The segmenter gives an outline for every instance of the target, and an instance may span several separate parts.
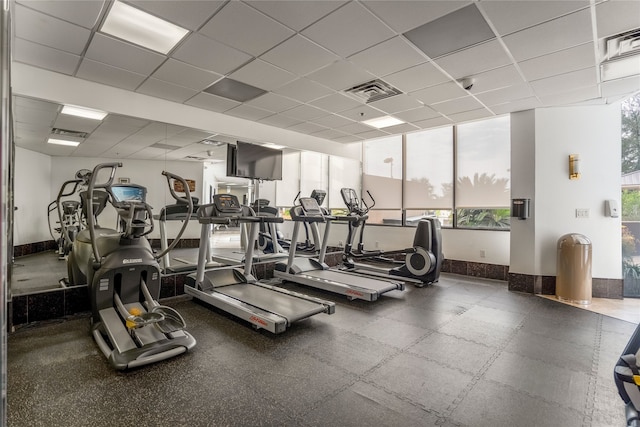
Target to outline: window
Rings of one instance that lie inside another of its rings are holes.
[[[464,228],[510,228],[510,125],[509,116],[492,119],[457,126],[457,166],[455,195],[456,215],[456,226]]]
[[[403,169],[402,136],[394,136],[373,140],[363,142],[363,198],[369,198],[368,193],[375,201],[375,210],[385,210],[376,214],[373,210],[369,213],[370,223],[387,224],[395,224],[402,225],[402,177]],[[366,200],[369,205],[374,203],[370,200]]]
[[[294,152],[292,153],[287,153],[283,155],[283,176],[281,181],[276,181],[276,206],[281,207],[288,207],[293,206],[294,200],[300,188],[300,152]]]
[[[361,193],[361,184],[362,174],[360,161],[352,159],[335,156],[329,156],[329,197],[328,206],[332,209],[336,209],[335,213],[342,212],[344,213],[346,208],[340,192],[341,188],[345,187],[354,189],[358,195]]]
[[[443,226],[452,226],[451,221],[453,205],[453,127],[442,128],[407,134],[406,139],[406,168],[404,184],[404,208],[407,209],[406,216],[406,226],[416,226],[419,220],[426,216],[435,216],[439,218]]]

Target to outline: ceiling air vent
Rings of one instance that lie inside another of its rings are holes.
[[[185,159],[194,160],[202,161],[207,160],[206,158],[195,156],[186,156]]]
[[[355,98],[366,103],[370,103],[394,96],[402,93],[399,89],[395,88],[389,84],[379,79],[377,79],[364,83],[363,83],[346,90],[346,93]]]
[[[71,130],[62,129],[58,128],[53,128],[51,132],[51,134],[56,135],[62,137],[68,137],[75,138],[84,139],[88,137],[88,133]]]
[[[605,59],[609,60],[629,55],[640,54],[640,29],[634,30],[611,37],[606,40],[606,46]]]
[[[168,150],[172,151],[178,149],[182,147],[176,146],[160,143],[154,143],[156,144],[152,144],[150,147]]]

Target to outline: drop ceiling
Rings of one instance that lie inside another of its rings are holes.
[[[255,1],[128,1],[124,2],[190,31],[167,55],[101,33],[100,28],[113,2],[96,0],[48,1],[17,0],[12,5],[13,26],[12,53],[14,63],[145,95],[246,121],[313,136],[330,144],[348,144],[373,138],[495,116],[522,110],[552,106],[605,104],[620,100],[640,90],[640,74],[603,82],[599,65],[606,57],[606,38],[640,28],[640,1],[404,1],[400,0],[316,1],[311,0]],[[17,146],[51,155],[153,159],[189,159],[224,158],[224,146],[207,146],[199,142],[205,139],[231,143],[238,139],[261,142],[240,132],[227,135],[214,128],[202,129],[133,117],[114,110],[101,122],[60,115],[62,101],[18,93],[14,95],[14,127]],[[382,81],[401,93],[371,102],[347,92],[351,88],[376,80]],[[242,102],[215,94],[226,78],[258,88],[263,95]],[[55,147],[44,143],[53,128],[87,132],[89,137],[77,147]],[[378,130],[362,122],[388,114],[407,123]],[[464,90],[461,79],[473,78],[472,89]]]

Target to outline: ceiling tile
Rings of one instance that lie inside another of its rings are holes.
[[[14,120],[16,124],[22,124],[32,126],[36,126],[48,129],[52,127],[58,115],[58,109],[51,111],[30,108],[19,106],[14,107]]]
[[[25,39],[15,38],[14,43],[13,60],[25,63],[60,73],[69,75],[73,75],[80,61],[81,57],[76,55],[24,40]]]
[[[406,133],[418,130],[419,128],[409,123],[404,123],[406,124],[401,124],[389,127],[384,128],[384,132],[385,131],[391,134],[397,134]]]
[[[344,6],[312,25],[302,32],[306,36],[312,40],[343,57],[346,57],[372,46],[394,36],[394,32],[360,4],[355,2],[349,2]],[[357,30],[353,27],[357,22]]]
[[[300,103],[293,100],[289,98],[270,92],[246,102],[249,105],[278,113],[300,105]]]
[[[169,59],[164,63],[153,73],[152,77],[167,82],[200,91],[211,85],[222,77],[222,75],[209,71],[204,70],[174,59]]]
[[[262,123],[269,125],[278,127],[285,128],[301,123],[301,120],[279,114],[275,114],[277,115],[270,116],[260,120],[258,120]]]
[[[432,59],[484,42],[496,37],[495,35],[475,5],[471,4],[414,29],[403,34],[415,45]]]
[[[107,36],[98,33],[94,35],[85,55],[86,58],[136,73],[148,75],[154,71],[165,59],[165,56]]]
[[[334,129],[326,129],[321,131],[313,133],[312,134],[312,135],[319,138],[330,139],[340,138],[348,136],[350,136],[344,133]]]
[[[229,99],[206,93],[201,92],[184,103],[186,104],[205,109],[218,112],[223,112],[230,109],[240,105],[240,103],[236,101]]]
[[[549,106],[558,105],[566,105],[593,99],[599,97],[599,89],[596,84],[592,86],[589,86],[562,92],[552,92],[545,95],[538,95],[543,105]]]
[[[491,112],[484,108],[480,108],[475,110],[465,111],[458,113],[447,115],[454,123],[459,123],[490,117],[494,115]]]
[[[333,114],[314,119],[313,122],[319,125],[330,128],[336,128],[354,123],[353,121],[338,115]]]
[[[423,105],[416,98],[403,94],[398,95],[387,98],[368,104],[369,105],[390,114],[408,110],[417,108]]]
[[[333,94],[314,100],[310,104],[328,111],[331,112],[340,112],[357,106],[363,103],[340,93],[333,93]]]
[[[592,86],[597,84],[597,76],[595,67],[585,69],[555,76],[531,82],[531,86],[536,94],[540,97],[550,96],[554,94],[559,94],[571,89]]]
[[[528,84],[520,84],[481,93],[476,95],[479,100],[487,106],[491,106],[514,100],[531,97],[532,93],[531,89]]]
[[[243,3],[237,1],[233,1],[228,3],[206,24],[200,29],[200,33],[225,44],[255,56],[259,55],[293,35],[295,32]]]
[[[279,67],[299,75],[304,75],[323,67],[339,59],[338,56],[312,42],[300,35],[296,35],[261,56],[261,59]]]
[[[371,127],[363,124],[359,122],[352,122],[351,124],[343,126],[337,127],[336,129],[341,131],[342,132],[350,134],[359,134],[363,132],[367,132],[371,130]]]
[[[446,83],[412,92],[410,95],[421,101],[427,105],[430,105],[436,103],[465,96],[467,92],[454,82]]]
[[[202,26],[225,2],[224,0],[209,0],[205,1],[197,0],[193,1],[189,0],[165,0],[159,1],[139,0],[127,1],[137,7],[189,30],[196,30]]]
[[[448,14],[469,4],[469,1],[426,1],[404,0],[364,0],[362,3],[383,21],[396,31],[400,33],[407,31],[425,23],[429,22]]]
[[[480,9],[484,10],[485,14],[501,36],[529,27],[536,25],[555,18],[584,8],[589,7],[589,1],[583,0],[576,0],[566,1],[555,0],[551,1],[491,1],[478,3]]]
[[[333,138],[334,141],[342,143],[349,143],[358,142],[364,140],[364,138],[352,135],[348,135],[346,136],[337,138]]]
[[[467,96],[465,97],[459,98],[431,105],[431,108],[445,115],[449,116],[453,114],[474,110],[484,107],[472,96]]]
[[[607,1],[598,3],[595,8],[596,12],[597,32],[599,38],[604,38],[631,30],[640,28],[640,2],[636,1]]]
[[[309,105],[301,105],[288,110],[284,114],[289,117],[302,120],[310,120],[326,115],[324,111]]]
[[[305,103],[313,100],[333,93],[332,90],[322,85],[304,78],[300,78],[276,90],[275,93],[286,96],[288,97]]]
[[[520,62],[519,65],[525,77],[529,80],[536,80],[585,68],[596,66],[596,61],[594,49],[592,43],[586,43],[579,46]]]
[[[88,29],[92,29],[97,21],[104,4],[104,0],[87,1],[67,0],[46,1],[40,0],[33,1],[29,0],[17,0],[18,3],[68,22],[81,26]]]
[[[117,87],[129,90],[133,90],[141,84],[145,80],[146,76],[142,75],[87,59],[83,59],[75,76],[77,77],[108,85]]]
[[[298,132],[309,134],[317,132],[324,130],[326,130],[326,128],[316,124],[308,122],[303,122],[305,123],[301,123],[288,127],[287,129]]]
[[[564,49],[580,45],[586,42],[592,41],[591,19],[590,10],[583,10],[547,22],[512,34],[502,38],[504,42],[511,53],[516,60],[521,61]]]
[[[102,122],[100,129],[104,128],[119,129],[123,129],[127,131],[132,131],[141,129],[149,125],[151,122],[147,120],[126,116],[115,114],[108,114]]]
[[[352,62],[375,75],[380,77],[426,62],[427,59],[412,46],[400,37],[395,37],[347,58]]]
[[[627,95],[630,93],[636,92],[640,86],[640,76],[632,76],[627,78],[614,80],[601,83],[601,89],[603,97],[612,97],[622,95]]]
[[[16,37],[78,55],[82,53],[91,35],[89,30],[81,27],[24,7],[16,4],[14,17],[15,21],[14,29]]]
[[[358,136],[362,137],[365,139],[372,139],[389,136],[389,133],[385,132],[381,130],[377,130],[373,129],[365,132],[359,133]]]
[[[542,104],[537,97],[530,97],[494,106],[491,107],[491,109],[494,113],[498,115],[513,112],[528,110],[540,107],[542,106]]]
[[[268,91],[276,89],[295,79],[295,75],[259,59],[256,59],[229,75],[230,78],[243,82]]]
[[[450,125],[453,124],[451,120],[445,117],[440,116],[436,118],[415,122],[413,124],[423,129],[426,129],[438,127]]]
[[[256,121],[272,115],[275,113],[265,110],[244,104],[242,104],[232,109],[225,111],[225,114],[250,120]]]
[[[437,112],[431,108],[426,106],[422,106],[422,107],[409,110],[394,114],[394,116],[398,118],[407,122],[413,122],[439,117],[440,113]]]
[[[406,93],[412,92],[427,87],[434,86],[451,80],[431,63],[424,63],[390,75],[385,76],[384,80]]]
[[[137,92],[156,97],[182,103],[197,94],[198,91],[180,86],[157,79],[149,78],[135,91]]]
[[[361,122],[362,121],[384,116],[386,113],[373,108],[367,105],[362,105],[355,108],[347,110],[340,112],[340,115],[348,118],[352,120]]]
[[[518,71],[513,65],[503,67],[499,68],[475,75],[472,89],[469,91],[472,93],[478,93],[514,85],[525,84],[524,80]]]
[[[268,15],[285,25],[297,31],[301,30],[343,5],[347,1],[316,0],[294,1],[287,1],[277,0],[273,1],[265,0],[245,2]]]
[[[335,90],[342,90],[350,88],[358,84],[373,80],[375,76],[348,62],[344,61],[339,61],[307,76],[307,78],[318,82]]]
[[[172,57],[201,68],[221,74],[226,74],[242,65],[250,60],[251,56],[238,50],[220,43],[198,34],[193,34],[173,53]]]
[[[487,70],[498,68],[502,66],[511,64],[511,60],[500,43],[496,40],[492,40],[485,43],[442,57],[435,61],[437,64],[455,79],[472,76]]]

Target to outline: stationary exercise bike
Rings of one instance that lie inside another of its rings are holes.
[[[385,275],[396,277],[402,277],[419,287],[438,281],[444,256],[442,250],[441,224],[437,218],[425,218],[419,221],[416,230],[412,247],[395,251],[365,250],[363,242],[365,224],[368,217],[368,212],[375,206],[375,200],[367,190],[367,192],[373,203],[369,206],[364,200],[360,201],[354,189],[350,188],[341,188],[341,195],[349,211],[348,216],[355,216],[357,220],[348,222],[348,234],[342,258],[343,269],[357,271],[364,274]],[[365,260],[385,264],[395,265],[395,267],[387,268],[356,262],[358,260]],[[354,241],[359,229],[360,234],[357,246],[354,250]],[[404,255],[404,260],[396,260],[391,257],[397,255]]]
[[[620,396],[626,405],[625,410],[626,419],[628,427],[640,427],[640,326],[639,324],[622,353],[614,369],[614,379]]]
[[[145,201],[147,188],[132,184],[113,184],[115,173],[122,163],[106,163],[95,166],[87,190],[87,228],[79,233],[73,244],[72,255],[68,260],[75,264],[74,269],[81,272],[86,276],[92,312],[91,321],[91,332],[98,346],[115,369],[122,370],[137,367],[169,358],[185,352],[194,347],[196,340],[184,329],[186,325],[183,318],[175,309],[161,305],[156,301],[160,294],[161,276],[158,260],[164,253],[155,256],[146,237],[154,228],[151,208]],[[116,209],[119,219],[119,230],[96,227],[92,199],[97,189],[104,189],[109,195],[112,206]],[[193,206],[186,182],[181,178],[168,172],[163,172],[172,191],[172,180],[181,181],[187,189],[185,202],[188,206],[188,215],[192,214]],[[186,220],[177,237],[167,250],[171,250],[177,243],[186,228]],[[109,173],[105,183],[97,183],[97,178],[104,169]]]

